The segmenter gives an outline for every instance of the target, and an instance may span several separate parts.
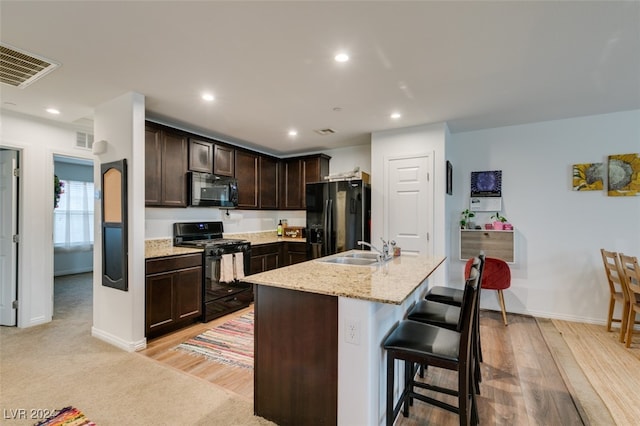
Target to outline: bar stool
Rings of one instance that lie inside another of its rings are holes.
[[[428,300],[422,300],[417,303],[410,309],[407,315],[407,319],[437,326],[453,330],[457,330],[459,320],[461,313],[461,307]],[[480,286],[479,286],[476,301],[474,326],[472,332],[473,351],[472,356],[472,363],[475,370],[475,376],[474,385],[476,394],[480,394],[481,370],[480,371],[481,353],[479,327],[479,306]],[[484,254],[478,256],[469,260],[470,267],[466,275],[469,276],[471,269],[477,271],[479,283],[482,281],[484,266]]]
[[[474,324],[477,292],[479,285],[479,274],[474,269],[466,282],[462,303],[462,308],[457,330],[452,330],[411,320],[402,320],[383,343],[387,354],[387,385],[386,394],[387,398],[386,425],[392,426],[401,408],[405,417],[409,417],[409,406],[412,400],[416,399],[458,414],[461,425],[478,424],[478,417],[475,399],[475,393],[472,388],[475,373],[471,364],[472,338]],[[450,389],[416,381],[414,364],[443,368],[459,372],[457,389]],[[404,388],[396,405],[394,405],[395,360],[405,361],[404,383]],[[417,387],[458,397],[458,405],[454,406],[437,399],[415,392]]]

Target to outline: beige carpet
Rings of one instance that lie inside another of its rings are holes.
[[[538,319],[538,323],[545,339],[576,402],[577,407],[587,425],[636,425],[640,416],[640,406],[637,402],[640,389],[640,346],[636,341],[629,350],[617,341],[618,331],[607,332],[604,326],[598,325],[555,320]]]
[[[18,409],[59,409],[70,405],[79,409],[91,420],[102,426],[130,424],[153,425],[271,425],[274,424],[253,415],[253,404],[214,385],[164,366],[138,354],[125,352],[90,336],[91,306],[77,301],[86,299],[88,290],[81,283],[87,276],[75,276],[70,279],[57,279],[55,301],[56,315],[51,323],[26,329],[0,327],[0,407],[5,413]],[[2,424],[12,425],[33,424],[37,419],[3,419]]]

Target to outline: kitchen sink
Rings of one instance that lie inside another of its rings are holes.
[[[376,253],[364,251],[362,252],[353,252],[345,254],[344,257],[351,258],[367,259],[378,260],[378,254]]]
[[[377,259],[353,257],[342,256],[340,257],[335,257],[326,259],[318,260],[321,262],[327,263],[344,264],[351,265],[368,266],[373,265],[377,263]]]

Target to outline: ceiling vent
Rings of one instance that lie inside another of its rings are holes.
[[[24,88],[45,75],[57,68],[59,64],[45,58],[34,55],[17,49],[4,44],[0,44],[0,82],[19,88]]]
[[[320,135],[326,135],[335,134],[336,132],[336,131],[330,128],[325,128],[327,129],[319,129],[313,130]]]
[[[91,134],[83,132],[76,132],[76,147],[78,148],[90,150],[92,149],[94,140],[94,136]]]

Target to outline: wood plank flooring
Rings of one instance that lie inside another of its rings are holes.
[[[481,425],[584,425],[565,385],[534,318],[509,314],[509,326],[505,327],[499,312],[481,311],[481,337],[483,353],[481,395],[477,397]],[[251,307],[205,324],[198,324],[163,337],[150,341],[146,349],[140,353],[166,365],[215,384],[249,400],[253,400],[253,376],[252,371],[220,365],[202,358],[170,349],[186,340],[233,317],[241,315],[248,311]],[[435,407],[416,401],[411,409],[409,418],[404,418],[401,413],[395,422],[396,426],[415,426],[427,423],[446,426],[459,424],[457,415]],[[431,368],[424,379],[442,386],[454,387],[457,379],[457,373]]]

